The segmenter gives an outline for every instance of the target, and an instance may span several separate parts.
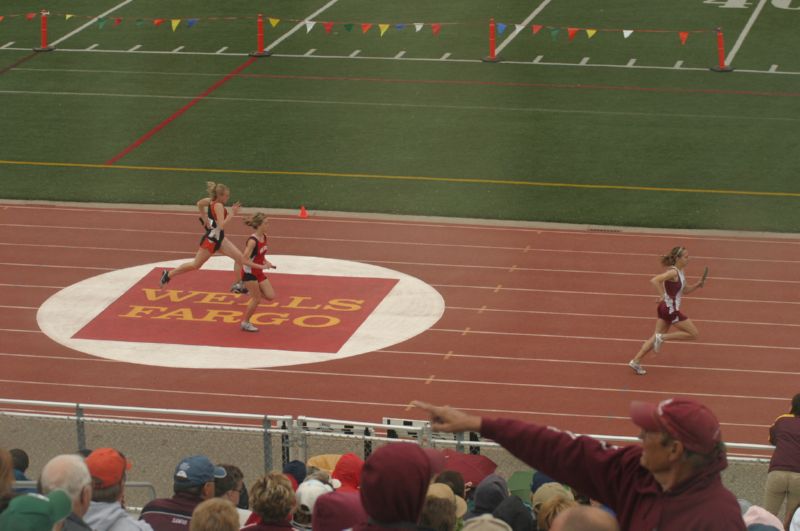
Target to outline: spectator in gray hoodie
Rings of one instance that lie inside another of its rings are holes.
[[[146,522],[133,519],[126,511],[123,506],[124,488],[126,477],[126,471],[130,469],[131,464],[123,454],[112,448],[100,448],[93,451],[85,460],[93,482],[92,500],[84,518],[87,524],[95,531],[152,531],[152,527]]]
[[[496,474],[490,474],[483,479],[476,488],[474,496],[474,508],[463,517],[465,521],[471,518],[487,513],[491,514],[509,495],[509,490],[505,479]]]

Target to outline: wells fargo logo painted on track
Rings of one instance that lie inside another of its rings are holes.
[[[388,347],[421,333],[438,321],[444,310],[444,303],[438,292],[418,279],[392,270],[361,263],[312,257],[270,256],[279,269],[267,273],[278,295],[274,302],[263,299],[251,320],[261,330],[257,333],[242,332],[238,327],[249,300],[248,295],[236,295],[226,291],[234,279],[231,261],[224,257],[213,257],[202,270],[176,277],[163,290],[157,287],[162,267],[175,267],[183,261],[144,265],[108,273],[85,280],[60,291],[43,304],[37,315],[40,327],[51,338],[73,349],[109,359],[164,366],[238,368],[282,366],[338,359]]]

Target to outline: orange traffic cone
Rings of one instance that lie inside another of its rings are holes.
[[[309,215],[305,207],[303,206],[300,207],[299,217],[305,219],[306,217],[307,219]]]

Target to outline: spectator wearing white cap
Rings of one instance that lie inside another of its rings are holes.
[[[112,448],[97,448],[84,460],[92,478],[92,500],[84,518],[87,524],[95,531],[152,531],[152,527],[145,522],[133,519],[127,512],[123,506],[126,476],[132,465],[123,454]]]
[[[324,494],[334,492],[333,486],[313,477],[309,477],[299,485],[295,493],[296,501],[296,508],[293,514],[291,523],[293,528],[299,530],[308,530],[312,529],[313,511],[317,499]]]
[[[182,459],[176,468],[173,479],[173,487],[174,495],[170,498],[163,498],[152,500],[142,510],[140,518],[149,524],[156,531],[188,531],[194,509],[203,501],[214,497],[215,479],[225,477],[225,469],[215,466],[207,456],[197,455]]]

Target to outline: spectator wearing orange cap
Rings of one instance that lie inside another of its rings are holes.
[[[131,463],[123,454],[112,448],[100,448],[95,450],[84,460],[92,479],[92,500],[84,519],[89,526],[95,531],[152,531],[152,527],[148,523],[133,519],[126,511],[123,505],[127,472],[131,467]]]
[[[449,407],[439,407],[419,402],[413,403],[430,414],[433,430],[449,432],[477,432],[497,442],[527,464],[607,505],[618,515],[620,527],[629,531],[665,531],[710,530],[745,531],[745,525],[735,496],[722,485],[720,473],[727,465],[725,448],[722,442],[719,422],[707,407],[689,399],[669,399],[657,404],[634,402],[631,406],[631,419],[640,429],[641,445],[616,447],[586,436],[578,436],[549,427],[508,419],[481,418]]]

